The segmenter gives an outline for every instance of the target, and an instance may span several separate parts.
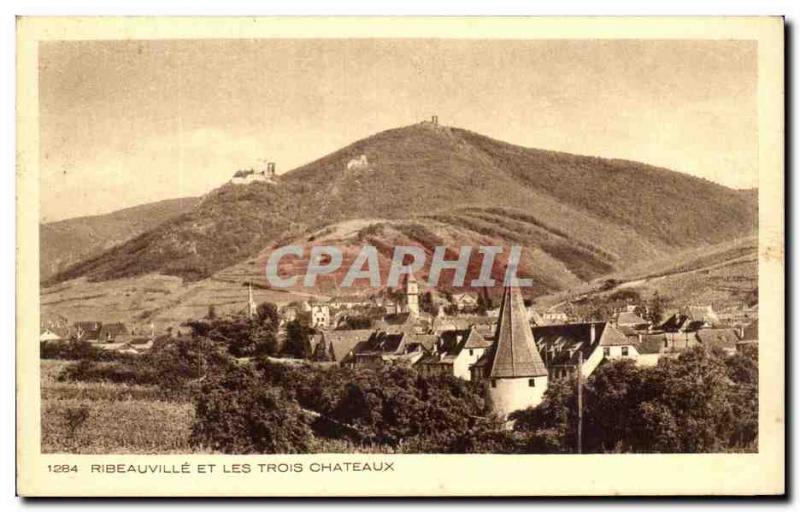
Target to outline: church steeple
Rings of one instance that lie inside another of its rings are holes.
[[[405,286],[405,298],[407,311],[415,315],[419,315],[419,292],[418,283],[412,273],[406,277]]]
[[[257,310],[257,306],[254,299],[252,289],[252,284],[248,282],[248,290],[249,294],[248,303],[248,315],[250,319],[255,318]]]

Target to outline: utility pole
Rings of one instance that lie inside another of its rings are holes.
[[[577,436],[577,453],[582,454],[583,415],[582,405],[582,372],[583,356],[582,351],[578,350],[577,382],[577,405],[578,413]]]

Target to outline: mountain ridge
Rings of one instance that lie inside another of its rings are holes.
[[[756,229],[757,208],[752,196],[702,179],[637,162],[578,155],[516,146],[465,130],[423,123],[379,132],[277,177],[278,184],[224,185],[206,195],[189,210],[99,254],[77,263],[44,283],[51,284],[81,277],[97,282],[157,272],[195,282],[256,256],[282,242],[300,238],[335,223],[358,219],[404,220],[428,228],[434,223],[448,225],[477,240],[479,235],[502,241],[513,238],[530,249],[542,250],[585,281],[644,259],[703,245],[710,245],[752,233]],[[349,165],[363,156],[367,165]]]

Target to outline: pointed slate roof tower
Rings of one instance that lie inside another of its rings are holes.
[[[518,288],[506,287],[504,291],[499,315],[495,342],[488,368],[488,378],[511,378],[548,376],[548,371],[536,347],[521,293]]]

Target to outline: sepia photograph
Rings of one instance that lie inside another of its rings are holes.
[[[778,18],[739,20],[741,27],[772,36],[770,48],[759,35],[726,36],[727,20],[717,18],[720,35],[701,36],[692,26],[672,37],[626,35],[624,22],[615,38],[523,31],[504,37],[467,32],[442,21],[405,19],[405,35],[347,35],[344,22],[316,20],[327,29],[343,28],[336,37],[280,30],[286,20],[260,19],[269,35],[195,37],[163,31],[125,36],[109,37],[123,21],[92,20],[100,33],[83,38],[79,27],[62,38],[43,31],[26,66],[35,106],[20,136],[33,171],[18,166],[20,220],[37,229],[24,234],[29,257],[16,275],[30,285],[25,335],[18,329],[18,376],[30,384],[17,406],[36,429],[31,444],[50,472],[88,478],[161,472],[192,457],[249,456],[236,472],[270,474],[399,473],[405,456],[459,455],[464,468],[494,455],[497,462],[558,460],[631,460],[624,455],[715,454],[732,458],[772,454],[763,443],[782,443],[782,419],[764,437],[764,410],[783,412],[783,225],[782,130],[782,97],[767,97],[777,109],[765,109],[765,92],[782,89],[782,74],[764,76],[765,53],[782,69],[782,21]],[[782,486],[782,464],[772,480]]]

